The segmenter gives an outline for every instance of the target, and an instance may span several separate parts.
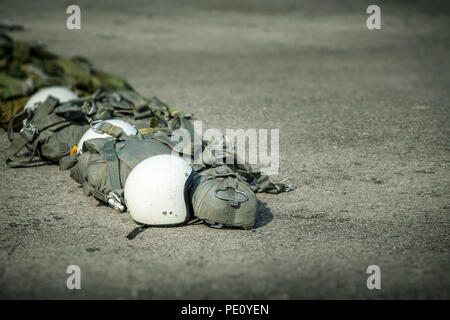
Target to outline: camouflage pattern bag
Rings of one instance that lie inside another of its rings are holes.
[[[90,95],[99,90],[111,91],[124,89],[129,90],[134,90],[125,80],[97,69],[87,60],[81,57],[63,58],[44,49],[42,45],[37,43],[29,43],[15,40],[6,34],[0,31],[0,126],[6,128],[12,117],[21,111],[29,97],[40,88],[51,86],[64,86],[69,88],[80,96]]]
[[[77,103],[92,121],[113,119],[112,118],[124,120],[133,124],[138,128],[148,128],[150,122],[150,128],[161,127],[169,127],[169,121],[177,117],[191,118],[191,115],[180,111],[173,107],[163,102],[156,97],[146,98],[135,92],[130,90],[121,90],[109,92],[98,90],[92,96],[80,99]]]

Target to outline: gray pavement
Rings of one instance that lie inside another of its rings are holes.
[[[296,191],[278,195],[259,194],[261,207],[256,230],[250,231],[229,229],[217,230],[201,225],[176,228],[151,228],[131,241],[124,237],[136,226],[127,214],[120,214],[91,198],[86,198],[75,181],[55,166],[9,169],[4,163],[4,151],[8,144],[5,132],[0,132],[0,298],[64,299],[95,298],[201,299],[398,298],[450,299],[450,195],[450,59],[450,12],[443,1],[377,1],[382,11],[382,30],[370,31],[365,27],[367,1],[277,1],[270,2],[250,1],[159,1],[149,4],[145,1],[77,1],[82,11],[82,30],[69,32],[65,26],[67,1],[6,1],[0,4],[0,15],[28,27],[28,31],[13,34],[23,40],[41,39],[53,51],[65,56],[84,55],[100,68],[125,77],[143,96],[155,95],[203,120],[204,128],[280,128],[280,173],[275,179],[292,177],[298,186]],[[81,267],[81,290],[68,290],[66,268],[73,264]],[[367,290],[368,265],[380,265],[382,290]]]

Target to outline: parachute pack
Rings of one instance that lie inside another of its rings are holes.
[[[6,128],[11,119],[22,110],[29,97],[40,88],[52,86],[64,86],[70,88],[79,96],[91,95],[98,90],[110,91],[125,90],[133,90],[130,84],[121,78],[99,70],[89,61],[82,57],[63,58],[45,49],[41,43],[29,43],[15,40],[0,30],[0,126]]]
[[[82,185],[84,193],[106,203],[119,212],[125,211],[127,207],[124,195],[124,187],[128,176],[139,163],[154,156],[180,152],[176,148],[178,142],[172,140],[172,133],[178,129],[188,130],[194,137],[193,126],[188,118],[172,111],[164,103],[154,99],[147,100],[133,93],[121,91],[108,94],[94,96],[89,99],[79,99],[60,104],[56,98],[50,96],[35,108],[26,110],[14,117],[9,126],[10,146],[7,150],[7,163],[11,168],[33,164],[32,159],[37,154],[43,162],[59,162],[61,171],[70,169],[70,176]],[[232,154],[234,161],[227,165],[222,165],[231,155],[225,144],[221,162],[211,162],[213,155],[209,147],[211,141],[201,141],[203,161],[199,164],[193,153],[188,153],[189,161],[195,172],[189,192],[188,202],[195,217],[213,227],[236,227],[251,229],[255,223],[257,208],[256,192],[264,192],[277,193],[287,191],[292,187],[289,183],[274,183],[265,175],[253,170],[250,165],[240,162],[237,154]],[[101,120],[106,113],[128,120],[141,129],[136,135],[126,135],[123,129],[110,122]],[[91,128],[92,123],[96,123],[95,129],[98,134],[107,134],[107,138],[96,138],[85,140],[79,151],[77,147],[82,135]],[[13,122],[25,120],[25,125],[18,135],[12,131]],[[25,147],[29,154],[24,157],[18,155]],[[146,114],[147,118],[142,117],[142,113]]]
[[[192,223],[198,220],[218,229],[224,226],[251,229],[255,223],[257,208],[256,192],[279,193],[294,189],[290,180],[275,183],[240,159],[237,154],[224,143],[222,152],[217,155],[214,149],[215,141],[196,140],[190,114],[184,113],[154,97],[146,98],[135,92],[126,81],[95,69],[89,61],[79,57],[68,59],[61,58],[45,50],[41,46],[15,41],[0,32],[0,125],[7,125],[10,144],[6,151],[6,162],[9,167],[34,166],[36,156],[40,158],[39,164],[58,163],[61,170],[70,170],[70,176],[82,185],[84,193],[106,203],[119,212],[128,210],[137,223],[165,225],[162,221],[180,221]],[[185,148],[180,152],[174,133],[179,129],[187,130],[191,137],[191,141],[183,141]],[[146,195],[140,200],[130,195],[131,190],[142,190],[150,184],[159,195]],[[140,218],[139,207],[151,212],[152,216]],[[69,101],[59,101],[56,92],[64,92]],[[166,210],[159,205],[161,198],[170,203]],[[177,178],[172,175],[176,172],[186,175]],[[199,147],[202,155],[200,159],[195,152]],[[29,100],[30,94],[43,88]],[[54,86],[65,86],[55,91]],[[186,220],[180,219],[181,210]],[[180,200],[184,206],[175,204]],[[136,173],[139,166],[142,174]],[[181,155],[186,162],[180,161]]]
[[[124,196],[124,186],[131,171],[141,162],[157,155],[166,154],[171,154],[173,150],[169,134],[166,130],[148,134],[139,134],[135,136],[126,136],[92,139],[85,142],[82,154],[63,158],[60,162],[60,169],[70,169],[70,176],[82,185],[85,195],[94,197],[107,203],[119,212],[125,211],[127,205]],[[253,190],[261,190],[261,186],[256,183],[251,184],[241,175],[226,165],[216,166],[201,164],[191,164],[195,171],[192,185],[189,189],[189,200],[194,216],[212,226],[218,227],[225,226],[249,229],[253,227],[256,219],[257,201]],[[247,177],[253,173],[247,172]]]
[[[173,127],[175,123],[172,119],[190,116],[178,111],[155,97],[147,99],[132,91],[125,90],[106,93],[98,91],[91,96],[60,104],[58,100],[51,96],[34,109],[25,109],[10,120],[8,127],[8,137],[11,143],[7,151],[7,164],[12,167],[29,165],[36,154],[43,161],[58,162],[60,158],[68,155],[78,143],[81,137],[89,127],[99,121],[113,118],[125,120],[139,128]],[[26,158],[17,156],[25,147],[30,153]],[[14,134],[14,127],[24,125],[19,134]]]

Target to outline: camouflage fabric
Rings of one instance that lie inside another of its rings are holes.
[[[11,119],[16,115],[22,111],[24,106],[28,99],[28,97],[22,97],[18,98],[14,98],[4,101],[0,102],[0,126],[5,129],[7,128]],[[19,123],[15,123],[13,129],[15,130],[19,130],[23,124]]]
[[[169,121],[176,117],[181,117],[190,118],[191,115],[180,111],[173,107],[163,102],[156,97],[146,98],[131,90],[120,90],[112,92],[101,91],[99,90],[90,97],[83,98],[78,101],[72,101],[71,103],[79,105],[92,121],[113,119],[111,118],[122,119],[129,122],[135,122],[139,123],[139,120],[145,120],[145,127],[149,127],[148,122],[151,118],[151,127],[168,127]]]
[[[98,90],[111,91],[126,89],[133,90],[130,84],[120,78],[96,69],[91,62],[82,57],[64,58],[45,50],[42,45],[24,42],[15,40],[6,34],[0,31],[0,124],[4,129],[11,118],[21,111],[29,97],[40,88],[51,86],[66,86],[81,96],[91,95]]]

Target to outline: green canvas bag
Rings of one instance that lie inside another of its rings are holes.
[[[89,125],[81,109],[74,107],[69,104],[60,105],[56,98],[50,96],[33,111],[24,111],[14,117],[10,122],[8,129],[8,137],[11,143],[6,152],[6,163],[11,167],[18,167],[30,165],[35,155],[38,155],[42,161],[58,162],[60,158],[70,154],[73,146],[77,144],[84,132],[89,129]],[[16,122],[21,122],[26,119],[27,122],[18,135],[13,132],[13,128]],[[30,151],[30,154],[21,156],[20,153],[25,149]]]
[[[193,186],[190,191],[190,195],[193,211],[195,216],[209,225],[216,228],[220,228],[223,226],[250,229],[254,227],[257,211],[257,200],[255,195],[250,187],[240,175],[224,164],[223,166],[212,168],[202,171],[199,175],[195,176]]]
[[[125,211],[125,205],[123,195],[123,190],[126,179],[133,168],[142,161],[150,157],[161,154],[170,154],[173,150],[165,144],[156,139],[151,135],[143,135],[139,134],[138,136],[127,137],[123,140],[114,138],[102,138],[92,139],[85,141],[82,154],[65,157],[60,160],[60,169],[65,170],[70,169],[70,176],[83,186],[83,190],[86,196],[93,196],[102,201],[107,203],[119,212]]]

